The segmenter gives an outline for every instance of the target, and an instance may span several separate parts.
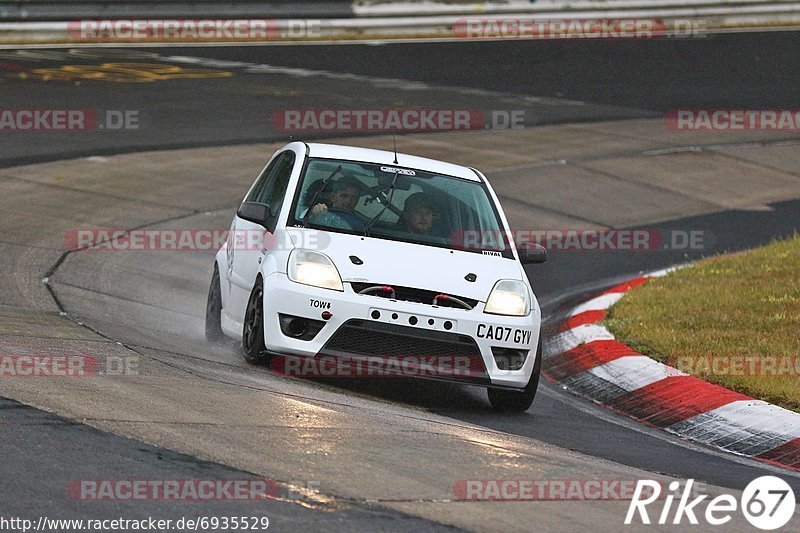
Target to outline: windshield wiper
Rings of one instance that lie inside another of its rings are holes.
[[[369,237],[369,230],[392,204],[392,200],[395,190],[395,184],[399,173],[395,172],[392,182],[391,181],[389,196],[385,204],[380,212],[368,222],[364,229],[364,235]],[[384,191],[380,191],[381,196]]]
[[[316,202],[322,191],[326,189],[328,181],[334,177],[342,168],[342,165],[339,165],[331,174],[322,181],[321,187],[317,190],[310,203],[308,209],[304,215],[301,221],[304,227],[309,227],[307,220]]]

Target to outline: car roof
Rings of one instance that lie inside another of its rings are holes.
[[[381,164],[425,171],[459,178],[477,182],[481,181],[479,176],[472,168],[431,159],[401,153],[397,153],[397,163],[395,163],[395,152],[388,151],[320,143],[307,143],[310,157],[333,159],[339,159]]]

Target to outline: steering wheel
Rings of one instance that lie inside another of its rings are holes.
[[[324,212],[313,217],[314,222],[334,228],[350,230],[352,231],[363,230],[365,223],[358,215],[348,211],[331,207]]]

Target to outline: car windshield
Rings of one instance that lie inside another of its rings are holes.
[[[510,257],[510,249],[504,242],[505,231],[484,183],[394,165],[314,158],[308,160],[294,203],[292,223],[338,232],[479,252],[490,251],[495,254]]]

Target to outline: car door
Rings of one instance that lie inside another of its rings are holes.
[[[235,216],[231,229],[231,236],[228,240],[227,253],[227,265],[230,293],[230,305],[226,305],[226,311],[230,314],[229,318],[237,322],[242,322],[245,308],[260,268],[260,264],[266,252],[264,245],[270,243],[281,211],[284,206],[286,192],[297,158],[295,151],[287,150],[276,155],[259,177],[244,201],[261,204],[269,206],[271,215],[265,226]]]

